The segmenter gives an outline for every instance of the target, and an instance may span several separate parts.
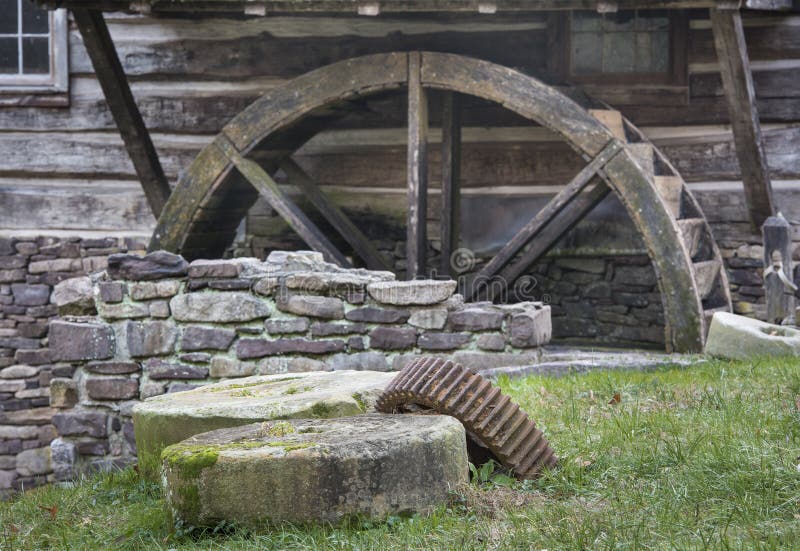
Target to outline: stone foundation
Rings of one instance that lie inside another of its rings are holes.
[[[100,468],[132,461],[136,454],[131,417],[133,405],[148,397],[190,389],[221,378],[327,370],[397,371],[418,355],[447,355],[475,369],[535,363],[540,357],[539,347],[551,339],[550,308],[534,301],[503,307],[484,303],[465,305],[452,280],[395,281],[393,273],[343,269],[323,261],[318,253],[272,253],[264,263],[255,259],[196,261],[190,264],[178,256],[158,251],[147,256],[111,255],[106,271],[61,282],[52,294],[62,316],[49,324],[50,388],[37,391],[52,407],[40,407],[39,416],[45,427],[52,421],[50,432],[35,438],[43,444],[54,438],[51,455],[44,447],[41,473],[60,480],[86,468]],[[14,377],[24,380],[33,366],[12,366]],[[24,411],[25,423],[33,423],[32,410]]]
[[[53,365],[48,343],[48,323],[58,312],[52,301],[53,287],[61,281],[105,268],[108,255],[128,251],[143,251],[146,245],[142,238],[66,238],[37,236],[28,237],[0,238],[0,499],[13,491],[35,487],[55,478],[52,468],[50,443],[57,435],[51,420],[56,410],[49,408],[51,379],[71,378],[75,369],[69,364]],[[86,453],[102,451],[82,444]]]

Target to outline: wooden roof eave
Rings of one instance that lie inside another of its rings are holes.
[[[35,0],[39,5],[52,9],[62,8],[137,13],[170,14],[180,13],[249,15],[327,13],[336,14],[346,13],[366,15],[377,15],[381,13],[399,13],[468,12],[490,14],[500,12],[521,12],[584,9],[605,12],[621,9],[640,8],[680,9],[693,8],[784,10],[791,8],[792,0]]]

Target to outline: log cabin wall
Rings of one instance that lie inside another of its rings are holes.
[[[550,13],[533,14],[378,17],[274,17],[247,19],[174,19],[111,14],[105,16],[142,113],[172,183],[227,121],[265,91],[297,75],[341,59],[375,52],[417,49],[448,51],[486,59],[552,81],[553,37]],[[76,29],[71,25],[69,35],[70,86],[68,107],[0,106],[0,236],[45,236],[147,236],[155,224]],[[703,207],[726,258],[737,313],[762,314],[760,235],[750,227],[706,10],[689,12],[687,86],[607,87],[587,85],[583,88],[628,116],[676,165]],[[552,303],[555,338],[663,346],[663,317],[654,275],[636,232],[618,202],[610,197],[531,272],[527,287],[510,292]],[[544,131],[494,107],[467,100],[464,116],[462,235],[468,266],[488,257],[583,166],[575,154]],[[364,112],[346,118],[308,143],[296,157],[299,163],[402,270],[404,266],[405,152],[405,98],[379,97],[363,102]],[[770,14],[745,13],[745,28],[777,205],[794,225],[796,242],[800,238],[800,13]],[[304,247],[260,201],[253,207],[230,254],[263,256],[269,248]],[[430,257],[437,256],[438,210],[438,95],[431,97]],[[0,291],[19,281],[19,272],[10,281],[0,280]]]

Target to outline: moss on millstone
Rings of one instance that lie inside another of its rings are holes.
[[[273,436],[285,436],[297,432],[293,425],[285,421],[279,421],[274,423],[266,422],[262,425],[264,435]]]
[[[179,444],[169,446],[162,451],[161,458],[166,465],[175,472],[184,480],[192,480],[198,478],[203,469],[216,464],[219,454],[219,448],[199,445]]]
[[[298,387],[292,386],[285,390],[284,393],[284,394],[289,395],[295,394],[301,391],[297,388]]]
[[[299,442],[279,441],[267,442],[265,446],[274,447],[281,447],[284,451],[289,452],[294,450],[305,449],[315,446],[315,442]]]
[[[335,408],[321,401],[314,404],[313,405],[310,410],[313,416],[321,418],[326,418],[330,416]]]
[[[356,402],[359,408],[362,412],[367,412],[368,408],[366,403],[361,393],[355,393],[351,395],[353,396],[352,397]]]

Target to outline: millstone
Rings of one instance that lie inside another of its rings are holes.
[[[308,419],[265,422],[202,433],[163,450],[163,482],[168,503],[174,518],[194,526],[210,524],[225,520],[252,526],[267,521],[311,522],[322,521],[334,522],[355,515],[371,518],[382,518],[392,514],[427,513],[447,500],[449,491],[468,481],[468,463],[464,428],[455,418],[436,415],[392,415],[369,414],[336,419]]]
[[[339,371],[335,372],[316,372],[247,377],[208,385],[189,391],[153,397],[136,406],[132,412],[140,473],[147,478],[154,479],[158,476],[161,451],[168,445],[177,443],[193,435],[217,429],[276,419],[301,418],[329,418],[350,416],[373,411],[377,398],[385,387],[394,378],[395,373],[367,371]]]
[[[724,312],[716,312],[712,319],[706,344],[706,352],[714,356],[731,359],[748,359],[759,356],[800,356],[800,330],[792,328],[767,323],[762,321]]]

